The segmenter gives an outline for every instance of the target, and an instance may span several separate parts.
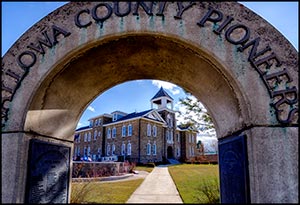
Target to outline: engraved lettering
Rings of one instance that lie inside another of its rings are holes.
[[[205,16],[196,24],[200,26],[200,27],[204,27],[204,24],[208,21],[215,23],[221,21],[223,19],[223,15],[220,11],[216,10],[211,7],[209,7],[209,9]],[[211,18],[214,16],[216,15],[216,17],[215,18]]]
[[[23,52],[18,56],[17,61],[20,67],[24,69],[25,70],[29,69],[31,67],[35,64],[36,60],[36,56],[33,52],[29,51],[25,51]]]
[[[237,24],[232,26],[226,31],[225,36],[225,38],[231,43],[235,45],[242,44],[248,41],[250,37],[250,32],[249,28],[241,24]],[[240,39],[236,40],[231,37],[231,34],[237,29],[241,29],[245,31],[244,34],[244,36]]]
[[[58,43],[57,36],[59,36],[61,34],[65,37],[69,36],[71,33],[64,30],[54,25],[52,25],[53,39],[53,43],[52,41],[53,45],[54,45]]]
[[[51,48],[53,45],[49,37],[48,36],[46,31],[44,32],[42,32],[42,35],[46,38],[44,39],[43,39],[39,37],[37,37],[38,42],[38,46],[36,46],[32,43],[29,43],[31,44],[27,46],[27,47],[32,49],[40,53],[41,54],[45,54],[45,51],[42,45],[44,45],[48,47],[49,48]]]
[[[223,23],[219,26],[217,30],[213,30],[213,32],[214,32],[219,35],[220,35],[223,29],[230,23],[231,23],[231,22],[233,19],[233,17],[227,16],[227,17]]]
[[[120,16],[118,17],[123,17],[128,15],[131,11],[131,2],[126,2],[128,5],[127,10],[123,13],[122,14],[119,10],[119,3],[121,2],[114,2],[114,11],[115,15]]]
[[[164,16],[163,11],[164,13],[165,6],[167,2],[159,2],[159,10],[157,14],[155,15],[160,16]]]
[[[183,5],[183,2],[177,2],[177,5],[179,10],[176,15],[176,16],[173,17],[176,19],[181,19],[182,17],[183,12],[187,10],[187,9],[192,7],[192,6],[196,4],[195,2],[191,1],[192,2],[188,2],[190,3],[186,6]]]
[[[92,15],[93,19],[97,22],[101,22],[102,23],[109,18],[112,14],[113,10],[109,4],[105,3],[101,3],[97,5],[92,9]],[[99,7],[105,7],[107,12],[106,15],[102,16],[104,17],[99,17],[97,13],[97,11]]]
[[[90,10],[89,9],[86,9],[82,10],[75,15],[74,19],[75,21],[75,25],[80,28],[84,28],[87,27],[93,23],[90,21],[84,24],[82,24],[82,23],[79,19],[81,15],[81,14],[85,13],[90,14]]]
[[[140,5],[141,5],[143,9],[147,14],[151,16],[153,15],[152,11],[153,7],[153,2],[150,2],[150,8],[148,7],[146,3],[141,1],[142,2],[136,2],[135,11],[134,10],[133,15],[139,15],[138,13],[138,9]]]

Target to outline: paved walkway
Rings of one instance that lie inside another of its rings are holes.
[[[135,191],[128,200],[127,203],[179,203],[183,203],[181,198],[173,181],[169,173],[168,168],[167,166],[156,166],[149,175],[147,175],[145,179],[142,183]]]

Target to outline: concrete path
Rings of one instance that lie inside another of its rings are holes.
[[[179,203],[183,203],[183,202],[171,177],[169,173],[168,168],[167,166],[156,166],[152,171],[145,179],[142,183],[135,191],[128,200],[127,203]]]

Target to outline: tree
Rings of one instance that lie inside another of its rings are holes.
[[[197,131],[214,130],[214,125],[212,119],[205,108],[200,101],[191,94],[186,91],[185,92],[186,96],[184,98],[180,98],[179,101],[180,105],[182,106],[178,112],[178,116],[181,120],[180,125],[183,126],[189,126],[194,127]]]

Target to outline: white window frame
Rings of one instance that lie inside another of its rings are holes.
[[[157,153],[157,147],[155,141],[153,145],[152,144],[153,150],[153,155],[156,155]]]
[[[128,142],[127,147],[127,155],[131,155],[131,151],[132,149],[131,144],[132,143]]]
[[[112,138],[116,138],[116,132],[117,134],[116,127],[113,127],[112,132]]]
[[[110,139],[111,137],[111,128],[108,128],[107,131],[107,138]]]
[[[132,125],[130,123],[128,126],[128,136],[132,136]]]
[[[157,135],[157,126],[155,124],[153,127],[153,136],[156,137]]]
[[[110,156],[110,148],[111,148],[109,143],[108,145],[107,143],[106,155],[109,156]]]
[[[88,142],[92,141],[91,140],[91,132],[88,132]]]
[[[126,126],[124,124],[122,127],[122,137],[125,137],[126,135]]]
[[[125,155],[125,144],[126,143],[122,142],[121,149],[121,155],[125,156],[123,155]]]
[[[94,140],[97,140],[97,130],[95,130],[94,133]]]
[[[148,142],[146,148],[146,153],[147,155],[151,155],[151,146],[150,142]]]
[[[147,126],[147,136],[150,137],[151,135],[151,124],[148,123]]]
[[[111,151],[112,155],[115,155],[115,144],[112,144]]]

